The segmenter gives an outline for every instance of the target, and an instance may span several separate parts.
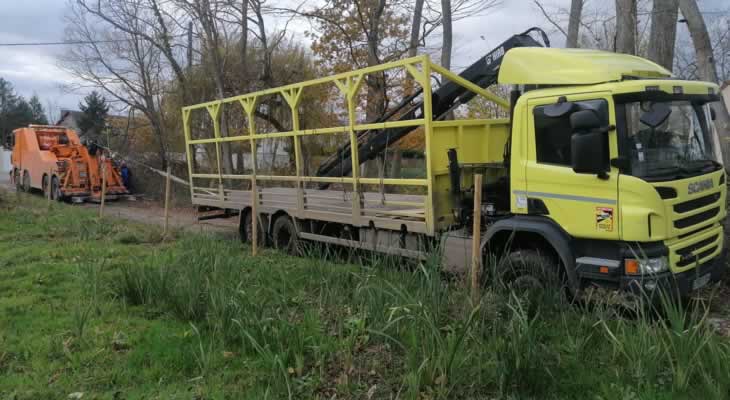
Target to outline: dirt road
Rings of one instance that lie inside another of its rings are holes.
[[[158,202],[139,199],[131,200],[110,201],[105,203],[105,216],[121,218],[142,223],[163,226],[164,222],[164,209]],[[215,232],[233,235],[237,235],[237,218],[206,220],[208,221],[197,221],[196,211],[191,207],[171,208],[169,221],[170,227],[174,229],[182,229],[200,232]],[[5,174],[0,174],[0,188],[15,192],[14,186],[10,184],[9,176]],[[72,206],[97,209],[99,204],[91,203],[85,203]]]

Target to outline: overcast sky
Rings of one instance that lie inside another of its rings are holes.
[[[0,76],[12,82],[18,93],[26,97],[36,94],[40,96],[45,107],[50,100],[56,108],[77,108],[78,103],[83,94],[75,93],[63,93],[62,85],[72,82],[72,77],[56,66],[56,56],[63,52],[64,46],[20,46],[14,47],[0,46]],[[511,35],[537,25],[548,27],[539,11],[533,4],[532,0],[503,0],[502,6],[482,17],[475,17],[460,21],[454,27],[454,47],[452,67],[456,69],[467,66],[474,60]],[[64,24],[63,18],[67,0],[0,0],[0,43],[56,42],[63,40]],[[705,10],[723,8],[726,0],[701,0],[701,7]],[[562,46],[563,38],[555,33],[551,34],[555,46]],[[544,2],[558,6],[567,4],[570,0],[548,0]],[[589,0],[593,3],[613,3],[608,0]],[[277,0],[268,0],[271,4]]]

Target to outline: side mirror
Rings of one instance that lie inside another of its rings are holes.
[[[651,128],[655,128],[659,126],[665,122],[672,112],[671,108],[664,103],[652,103],[650,110],[646,112],[640,117],[640,121]]]
[[[579,173],[595,174],[604,179],[607,177],[606,172],[606,162],[608,150],[606,140],[606,133],[609,127],[604,127],[596,111],[592,110],[583,110],[572,113],[570,119],[573,130],[573,134],[571,138],[571,161],[574,172]]]

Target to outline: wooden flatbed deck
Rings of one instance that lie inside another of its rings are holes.
[[[302,189],[302,203],[300,207],[298,188],[278,188],[258,188],[257,212],[268,214],[273,214],[281,210],[297,218],[304,219],[314,219],[367,227],[372,222],[375,228],[399,230],[405,225],[409,232],[426,233],[426,195],[397,194],[372,192],[361,192],[359,210],[355,210],[354,192],[337,190]],[[252,205],[252,192],[248,190],[233,190],[225,189],[221,191],[214,188],[207,189],[196,187],[193,191],[192,204],[224,208],[243,209]]]

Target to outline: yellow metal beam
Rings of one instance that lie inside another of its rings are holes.
[[[429,62],[429,66],[434,70],[448,79],[477,94],[495,103],[505,109],[509,111],[509,101],[504,99],[477,85],[463,78],[439,65],[435,64]]]

